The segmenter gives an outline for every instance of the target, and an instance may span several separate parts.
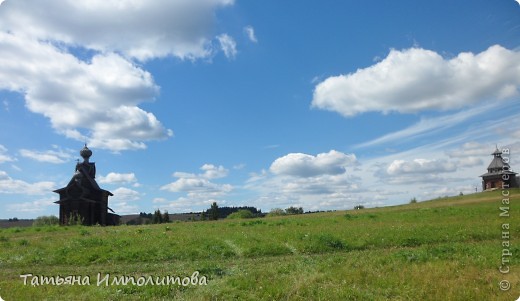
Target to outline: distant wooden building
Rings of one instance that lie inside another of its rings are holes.
[[[111,192],[100,188],[95,180],[96,168],[94,162],[89,162],[92,152],[86,145],[80,152],[80,154],[84,161],[76,164],[75,172],[72,178],[66,187],[53,191],[59,194],[60,198],[56,203],[60,205],[59,214],[60,224],[64,225],[69,223],[71,218],[81,218],[84,225],[115,225],[119,224],[119,216],[108,211],[114,211],[108,207],[108,197],[113,195]]]
[[[495,151],[490,155],[493,155],[493,159],[489,165],[487,169],[487,173],[481,175],[482,179],[482,187],[483,191],[486,190],[498,189],[507,188],[514,188],[519,187],[518,183],[517,174],[510,169],[509,160],[505,160],[502,156],[502,152],[497,147]]]

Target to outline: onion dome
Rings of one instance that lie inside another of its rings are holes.
[[[86,161],[88,161],[88,160],[91,156],[92,155],[92,151],[88,148],[86,144],[85,145],[83,149],[81,149],[80,154],[82,158]]]

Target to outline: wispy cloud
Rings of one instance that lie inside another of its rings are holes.
[[[251,42],[257,43],[258,41],[254,31],[254,28],[251,26],[246,26],[245,28],[244,26],[244,31],[247,36]]]
[[[226,57],[231,59],[235,57],[237,53],[236,44],[236,43],[232,37],[226,34],[222,34],[218,36],[217,37],[217,38],[220,44],[220,46]]]
[[[436,132],[450,128],[467,121],[474,117],[494,110],[501,107],[496,104],[481,105],[468,110],[464,110],[453,114],[445,115],[433,118],[422,118],[419,122],[401,130],[387,134],[377,138],[354,146],[354,148],[363,148],[397,141],[401,141],[416,138],[423,136],[432,134]]]

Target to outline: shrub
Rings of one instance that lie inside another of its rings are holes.
[[[301,207],[297,207],[299,208],[295,207],[292,206],[288,208],[284,211],[288,214],[303,214],[303,208]]]
[[[249,218],[253,218],[254,216],[251,211],[244,209],[243,209],[236,212],[230,214],[227,218],[232,219],[238,219]]]
[[[410,204],[414,204],[417,203],[417,199],[414,197],[410,200]]]
[[[272,208],[268,214],[268,216],[279,216],[286,215],[286,213],[283,209],[279,208],[273,208],[273,210]]]

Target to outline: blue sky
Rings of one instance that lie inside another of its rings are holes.
[[[0,218],[30,218],[58,213],[57,196],[52,190],[65,186],[73,175],[75,162],[85,141],[92,150],[100,186],[114,193],[109,205],[120,215],[160,209],[173,213],[205,210],[215,200],[220,206],[255,206],[265,211],[278,207],[301,206],[306,210],[350,209],[359,204],[369,207],[407,203],[413,196],[419,200],[471,192],[481,185],[479,175],[484,173],[496,145],[511,149],[512,168],[517,168],[520,149],[520,4],[515,1],[296,1],[185,0],[167,1],[5,1],[0,3]]]

